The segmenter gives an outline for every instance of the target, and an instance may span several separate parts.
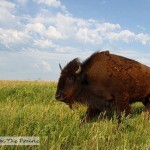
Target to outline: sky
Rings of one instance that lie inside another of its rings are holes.
[[[88,57],[94,52],[108,50],[112,53],[124,56],[138,61],[150,67],[150,0],[94,0],[18,0],[1,0],[0,3],[0,80],[38,80],[57,81],[60,75],[59,62],[64,67],[69,61],[77,57],[82,61]]]

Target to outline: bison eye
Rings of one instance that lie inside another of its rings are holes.
[[[69,79],[70,81],[74,81],[75,79],[74,75],[73,77],[72,75]]]

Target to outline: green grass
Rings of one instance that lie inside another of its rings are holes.
[[[0,81],[0,136],[40,136],[40,146],[0,146],[0,149],[4,150],[15,149],[22,150],[26,149],[55,150],[98,150],[150,150],[150,118],[145,114],[145,109],[141,103],[134,104],[133,107],[134,115],[130,118],[122,118],[123,120],[119,127],[117,129],[117,121],[115,115],[109,119],[103,117],[97,120],[86,124],[81,128],[79,126],[81,120],[86,110],[85,106],[79,107],[75,110],[70,110],[68,106],[55,100],[54,96],[56,89],[56,83],[44,82],[34,82],[4,81]]]

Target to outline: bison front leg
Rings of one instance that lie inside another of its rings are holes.
[[[149,114],[150,112],[150,95],[146,97],[143,103],[146,108]]]
[[[86,112],[86,114],[81,122],[80,127],[82,126],[87,122],[93,119],[100,114],[100,111],[97,109],[91,106],[89,106]]]

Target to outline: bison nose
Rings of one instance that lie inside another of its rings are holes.
[[[61,93],[57,93],[55,96],[56,99],[59,100],[61,99],[62,95]]]

